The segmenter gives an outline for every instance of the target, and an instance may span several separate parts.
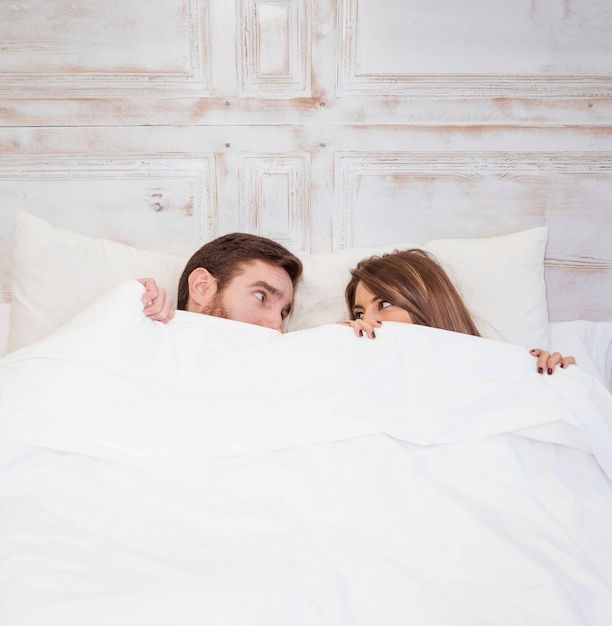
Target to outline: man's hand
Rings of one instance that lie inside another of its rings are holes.
[[[137,279],[145,288],[145,292],[142,297],[144,308],[143,312],[150,319],[166,323],[174,317],[175,309],[172,299],[163,288],[157,286],[156,281],[152,278],[141,278]]]

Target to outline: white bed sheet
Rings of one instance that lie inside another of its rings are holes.
[[[0,303],[0,357],[4,356],[7,351],[10,317],[10,304],[6,303]]]
[[[600,379],[612,393],[612,322],[597,322],[581,320],[564,322],[554,322],[549,325],[549,332],[551,339],[548,349],[554,349],[565,355],[572,355],[576,358],[578,367]],[[4,356],[7,352],[10,316],[10,303],[0,303],[0,357]]]
[[[569,448],[551,446],[508,434],[468,443],[420,448],[380,435],[209,462],[193,469],[127,466],[72,454],[40,451],[27,455],[27,466],[2,477],[3,516],[0,520],[1,623],[5,626],[65,625],[118,626],[210,623],[219,626],[294,626],[320,624],[335,626],[475,625],[608,626],[612,614],[610,525],[612,518],[610,486],[590,456]]]
[[[1,438],[0,457],[0,622],[3,626],[135,624],[298,625],[403,626],[407,623],[485,625],[609,626],[612,609],[612,485],[612,399],[598,379],[574,367],[549,377],[533,373],[533,359],[520,347],[419,327],[389,323],[374,342],[354,338],[348,328],[332,326],[281,336],[269,330],[186,313],[167,326],[145,320],[139,309],[139,284],[131,281],[57,335],[0,361]],[[278,384],[262,387],[268,366]]]
[[[578,367],[595,376],[612,392],[612,322],[596,322],[580,320],[565,322],[550,323],[551,347],[565,355],[575,356]]]

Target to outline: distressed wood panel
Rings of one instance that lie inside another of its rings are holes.
[[[273,238],[294,251],[304,251],[307,239],[307,231],[310,212],[310,155],[284,155],[246,155],[241,158],[240,175],[241,188],[240,211],[240,229]]]
[[[612,246],[608,237],[612,230],[612,153],[470,153],[388,153],[336,154],[336,181],[334,247],[367,246],[405,241],[422,242],[441,237],[478,237],[499,235],[541,225],[547,225],[550,231],[546,257],[547,279],[551,319],[612,319]]]
[[[0,38],[4,48],[0,60],[0,125],[27,126],[80,125],[319,124],[504,124],[609,125],[612,118],[612,16],[605,0],[547,0],[514,2],[472,0],[460,6],[450,0],[421,3],[411,0],[248,0],[161,0],[152,11],[146,0],[74,3],[36,0],[28,5],[0,3]]]
[[[476,128],[381,126],[231,126],[191,127],[0,129],[0,252],[3,286],[8,284],[8,252],[14,209],[21,207],[53,220],[59,214],[65,227],[151,247],[171,240],[177,228],[189,250],[197,245],[196,239],[244,229],[278,239],[297,252],[321,252],[351,244],[356,245],[404,240],[422,241],[436,237],[491,236],[546,223],[551,232],[547,263],[551,287],[551,314],[554,319],[609,319],[611,280],[609,234],[612,230],[611,189],[612,128]],[[197,182],[200,189],[201,222],[184,217]],[[153,210],[159,201],[170,206],[161,212]],[[163,218],[173,223],[159,228]]]
[[[520,98],[529,97],[610,97],[612,93],[612,8],[608,0],[588,0],[560,2],[556,0],[514,0],[466,0],[454,10],[446,0],[434,0],[424,3],[413,0],[395,1],[339,0],[340,14],[339,93],[345,96],[363,94],[405,96],[476,96]]]
[[[310,16],[307,3],[303,0],[244,0],[241,4],[243,14],[242,21],[244,36],[242,54],[243,78],[241,95],[296,98],[310,96],[311,57],[310,48]]]
[[[215,232],[216,224],[213,170],[210,160],[162,159],[143,157],[139,160],[115,158],[109,159],[55,157],[42,163],[26,160],[0,161],[0,249],[0,285],[3,301],[10,302],[10,249],[14,215],[17,210],[24,210],[49,220],[56,225],[93,236],[105,238],[162,252],[181,253],[194,249]]]
[[[179,89],[206,95],[210,89],[207,2],[200,0],[156,0],[154,11],[147,0],[94,2],[90,0],[85,2],[33,0],[27,4],[22,2],[0,3],[0,39],[2,46],[0,57],[0,95],[24,97],[34,94],[39,99],[46,91],[48,97],[84,95],[107,97],[117,91],[137,92],[141,95]]]
[[[606,235],[611,231],[609,156],[612,152],[612,8],[606,0],[467,0],[462,3],[446,0],[186,0],[79,2],[0,3],[0,195],[1,259],[5,259],[13,210],[19,205],[47,217],[61,216],[62,225],[147,246],[156,232],[160,241],[211,236],[242,228],[280,239],[296,251],[323,251],[351,243],[377,242],[409,228],[416,238],[492,235],[544,223],[552,230],[548,261],[553,316],[569,319],[590,314],[609,320],[610,269]],[[193,196],[194,216],[184,213]]]

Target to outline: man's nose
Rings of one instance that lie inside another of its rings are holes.
[[[284,332],[283,327],[283,318],[281,314],[271,314],[265,321],[264,325],[267,327],[275,330],[282,333]]]

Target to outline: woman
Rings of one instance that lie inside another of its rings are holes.
[[[459,293],[442,267],[425,250],[411,249],[363,259],[351,272],[351,278],[345,290],[346,301],[351,319],[342,323],[353,327],[355,335],[375,338],[375,330],[386,321],[411,323],[477,336],[481,336],[474,321]],[[537,348],[530,351],[537,360],[537,372],[552,374],[558,364],[562,369],[576,362],[572,356],[564,357],[558,352],[550,353]]]

